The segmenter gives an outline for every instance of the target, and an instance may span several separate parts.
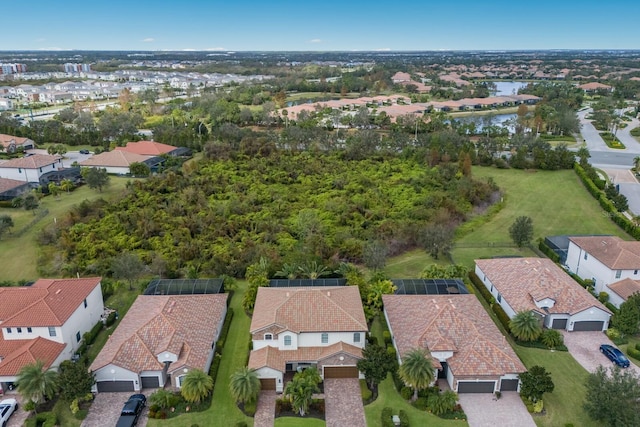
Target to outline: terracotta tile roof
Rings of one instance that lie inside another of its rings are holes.
[[[526,369],[477,299],[474,294],[465,295],[383,295],[384,307],[400,356],[415,348],[425,348],[432,352],[452,351],[454,355],[447,359],[447,365],[455,376],[503,375],[509,373],[522,373]]]
[[[284,330],[289,330],[296,333],[307,332],[368,331],[358,287],[352,286],[343,286],[341,287],[313,287],[273,288],[259,287],[250,329],[251,333],[272,325],[278,325]]]
[[[7,191],[12,190],[19,187],[28,185],[28,183],[24,181],[15,180],[6,178],[0,178],[0,193],[3,193]]]
[[[4,146],[5,148],[9,146],[12,142],[17,146],[23,145],[26,142],[33,142],[28,138],[24,137],[20,137],[4,134],[0,134],[0,145]]]
[[[100,284],[101,277],[66,279],[40,279],[28,287],[8,287],[0,288],[0,321],[2,321],[2,327],[21,327],[28,326],[37,327],[62,326],[82,303],[85,298]]]
[[[158,361],[158,354],[168,351],[178,355],[178,360],[170,364],[170,373],[185,366],[204,369],[213,343],[219,332],[217,328],[226,313],[227,294],[212,294],[210,295],[139,295],[131,307],[92,364],[90,370],[97,370],[109,364],[113,364],[134,372],[163,369],[163,364]]]
[[[548,297],[555,301],[553,307],[548,308],[548,313],[567,313],[572,315],[593,307],[599,308],[607,313],[611,312],[584,288],[583,288],[551,260],[544,258],[500,258],[496,259],[483,259],[474,261],[510,306],[517,312],[528,310],[533,310],[544,314],[546,313],[534,303]]]
[[[133,163],[141,163],[148,159],[151,156],[146,156],[125,151],[119,150],[113,150],[115,151],[105,152],[93,156],[79,163],[80,166],[112,167],[128,167]]]
[[[627,300],[632,294],[640,292],[640,282],[629,278],[624,279],[606,286],[610,289],[625,300]]]
[[[608,85],[597,82],[592,82],[581,85],[577,87],[584,90],[596,90],[601,89],[610,90],[612,87]]]
[[[616,236],[574,236],[568,238],[570,240],[610,269],[615,270],[631,270],[640,269],[640,242],[636,241],[625,241]]]
[[[1,343],[0,346],[0,376],[14,376],[18,374],[21,368],[28,364],[32,364],[39,360],[43,361],[45,369],[50,368],[52,364],[59,356],[65,348],[65,344],[52,341],[38,336],[37,338],[29,340],[4,340],[0,338]],[[11,350],[6,352],[4,350]]]
[[[321,347],[301,347],[296,350],[280,350],[275,347],[267,346],[250,353],[248,367],[252,369],[259,369],[263,367],[268,367],[285,373],[286,363],[293,362],[310,362],[315,363],[334,355],[342,353],[351,355],[357,358],[362,358],[362,349],[343,342],[339,342],[329,346]]]
[[[125,147],[118,147],[114,149],[116,150],[125,151],[136,154],[148,156],[158,156],[162,154],[166,154],[176,150],[177,147],[153,141],[140,141],[138,142],[128,142]]]
[[[27,157],[12,159],[0,164],[0,168],[15,168],[32,169],[36,169],[54,164],[59,162],[62,157],[58,155],[52,155],[36,154],[31,156]]]

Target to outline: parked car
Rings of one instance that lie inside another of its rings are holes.
[[[614,363],[619,366],[625,368],[630,366],[630,362],[626,356],[618,349],[611,345],[605,344],[600,345],[600,351]]]
[[[90,154],[90,151],[85,149],[79,150],[79,153],[82,154],[86,155]]]
[[[17,410],[18,406],[17,400],[12,398],[4,399],[4,400],[0,401],[0,424],[2,427],[6,427],[6,426],[11,415]]]
[[[146,404],[146,397],[142,394],[135,394],[130,396],[122,409],[120,417],[115,427],[132,427],[136,425],[138,421],[140,415]]]

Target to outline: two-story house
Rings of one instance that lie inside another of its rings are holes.
[[[100,277],[71,279],[40,279],[30,286],[0,288],[0,325],[2,334],[0,338],[0,382],[3,388],[14,382],[17,375],[22,367],[38,360],[45,362],[45,368],[56,367],[62,361],[70,358],[81,344],[82,336],[101,320],[104,308]]]
[[[33,140],[25,137],[20,137],[4,134],[0,134],[0,145],[2,150],[8,153],[13,153],[19,148],[26,150],[35,148],[35,144]]]
[[[640,292],[640,241],[625,241],[616,236],[570,236],[567,254],[566,265],[571,272],[586,280],[593,280],[596,293],[605,292],[609,294],[609,301],[618,308],[632,293]]]
[[[335,287],[300,287],[278,288],[260,287],[258,291],[250,330],[253,345],[249,360],[249,368],[255,369],[261,381],[263,390],[283,391],[285,382],[296,372],[310,366],[316,367],[323,379],[329,378],[360,377],[356,364],[361,359],[368,329],[358,288],[354,286],[337,286]]]
[[[52,171],[62,170],[63,166],[61,156],[57,156],[37,154],[27,157],[12,159],[0,164],[0,177],[33,183],[39,183],[42,175]]]

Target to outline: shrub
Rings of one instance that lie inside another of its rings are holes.
[[[613,303],[606,301],[604,304],[614,315],[618,313],[619,311],[619,309],[612,304]]]
[[[55,413],[51,412],[43,412],[39,413],[34,417],[29,418],[25,423],[25,427],[35,427],[39,426],[44,427],[53,427],[57,425],[57,417]]]
[[[631,357],[637,360],[640,360],[640,350],[636,349],[638,348],[628,347],[627,350],[627,354]]]
[[[598,295],[598,299],[601,303],[605,304],[604,303],[608,302],[609,298],[609,294],[606,292],[600,292]]]
[[[635,345],[635,349],[638,350],[640,350],[640,343],[636,343]]]
[[[552,329],[544,329],[539,339],[543,344],[549,348],[554,348],[564,344],[563,339],[563,335],[559,331]]]
[[[369,334],[367,338],[368,343],[371,344],[376,345],[378,344],[378,340],[377,337],[371,334]]]
[[[83,340],[85,345],[91,345],[104,326],[102,322],[98,322],[90,331],[86,332],[83,336]]]
[[[399,413],[400,423],[400,427],[409,427],[410,425],[409,417],[408,415],[404,410],[400,410]]]
[[[216,353],[221,354],[223,350],[224,346],[229,330],[234,313],[232,308],[228,308],[222,328],[219,337],[218,341],[216,343]]]
[[[75,418],[79,420],[83,420],[87,417],[88,413],[88,409],[79,409],[74,415]]]
[[[216,380],[217,372],[218,372],[221,361],[221,355],[219,354],[215,354],[212,362],[209,374],[214,380],[214,385]]]
[[[392,377],[397,392],[401,392],[402,388],[406,386],[402,380],[402,379],[398,376],[397,369],[392,372]]]
[[[413,392],[412,388],[405,386],[404,388],[403,386],[400,392],[400,393],[403,399],[408,400],[410,399],[413,394]]]
[[[539,400],[533,404],[533,413],[541,413],[544,407],[543,400],[541,399]]]
[[[414,403],[413,401],[413,406],[419,410],[426,411],[426,410],[428,406],[428,398],[424,397],[419,397]]]
[[[538,247],[542,253],[543,252],[549,259],[556,263],[560,263],[560,258],[558,254],[553,251],[544,241],[544,239],[540,239]]]
[[[610,328],[606,330],[605,333],[609,339],[614,340],[620,337],[621,335],[618,329],[614,328]]]
[[[255,415],[257,407],[257,402],[255,401],[251,401],[253,402],[245,402],[244,405],[244,412],[247,416],[252,417]]]
[[[310,408],[315,410],[323,414],[325,413],[325,400],[323,399],[313,399],[310,405]]]
[[[108,327],[114,324],[116,320],[117,314],[117,312],[116,311],[112,311],[108,316],[105,323],[105,326]]]
[[[383,339],[386,345],[391,343],[391,336],[390,331],[386,330],[385,330],[383,332]]]
[[[492,308],[496,316],[507,332],[507,333],[511,333],[509,323],[510,323],[510,319],[509,317],[499,304],[494,304]]]
[[[361,394],[361,396],[364,404],[366,404],[370,402],[372,398],[372,391],[370,390],[369,389],[367,385],[366,380],[362,379],[360,381],[359,379]]]
[[[246,427],[248,426],[246,422],[242,421],[235,423],[235,427]],[[192,427],[194,427],[193,424]]]
[[[381,413],[381,417],[382,427],[394,427],[393,421],[392,418],[392,409],[388,407],[384,407]]]
[[[396,356],[396,352],[395,348],[391,345],[388,345],[387,348],[387,353],[395,358]]]

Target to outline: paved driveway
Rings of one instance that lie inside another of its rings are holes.
[[[135,394],[132,392],[106,393],[102,392],[97,394],[89,410],[87,417],[82,422],[81,427],[96,427],[115,426],[119,418],[120,412],[124,404],[130,395]],[[146,427],[148,419],[148,404],[143,411],[137,423],[137,427]],[[155,390],[144,390],[143,393],[148,397]]]
[[[587,371],[591,372],[595,371],[598,366],[602,365],[607,368],[613,366],[613,363],[599,351],[600,344],[607,344],[614,345],[604,332],[591,331],[571,332],[563,331],[564,341],[570,353],[579,364],[584,367]],[[640,368],[632,362],[629,369],[635,370],[640,376]]]
[[[366,427],[363,403],[362,402],[359,380],[355,378],[346,378],[342,379],[324,379],[325,408],[325,418],[327,427]]]
[[[470,427],[505,427],[509,426],[528,427],[536,427],[536,425],[517,392],[503,392],[501,398],[496,400],[493,394],[483,393],[462,393],[458,395],[460,403],[468,419],[468,423]]]

